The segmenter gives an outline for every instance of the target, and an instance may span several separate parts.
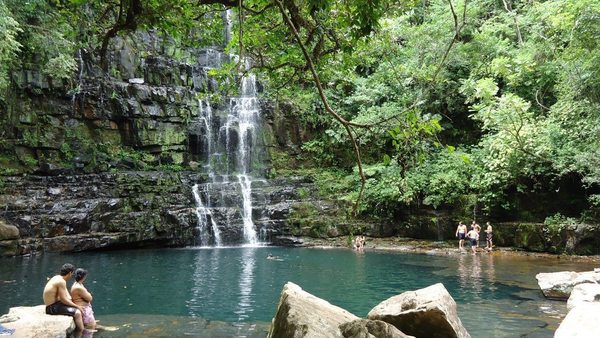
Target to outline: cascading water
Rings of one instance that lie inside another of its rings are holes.
[[[78,85],[76,90],[73,90],[71,100],[72,102],[73,112],[74,114],[77,110],[77,98],[79,94],[83,92],[84,80],[83,78],[84,74],[84,63],[81,49],[78,49],[77,53],[77,57],[79,65],[78,81]]]
[[[230,114],[234,119],[237,114],[239,139],[238,152],[238,172],[237,177],[241,189],[243,200],[243,212],[244,236],[246,243],[253,244],[257,244],[257,236],[252,219],[251,176],[248,174],[251,168],[251,151],[256,139],[256,134],[255,129],[258,124],[259,112],[256,95],[255,79],[254,75],[248,75],[242,79],[241,97],[237,98],[232,98],[230,105],[233,114]]]
[[[224,29],[224,44],[225,46],[230,42],[231,38],[232,24],[231,15],[231,11],[232,10],[228,9],[221,12]]]
[[[257,134],[260,123],[260,112],[257,97],[255,75],[249,75],[241,78],[240,95],[228,99],[223,107],[216,104],[213,108],[209,99],[199,100],[198,116],[190,135],[190,148],[197,156],[198,161],[204,163],[202,168],[207,174],[210,182],[194,185],[193,191],[196,202],[196,212],[198,219],[198,244],[203,246],[210,245],[220,246],[225,242],[233,244],[232,242],[252,245],[258,244],[259,240],[252,217],[252,184],[256,170],[255,165],[258,160],[256,154]],[[215,60],[214,53],[220,53],[212,50],[204,53],[203,60]],[[210,79],[206,78],[197,83],[208,83]],[[236,234],[240,234],[236,240]]]
[[[210,228],[212,231],[214,239],[214,243],[216,247],[222,246],[220,231],[215,221],[209,208],[205,207],[199,192],[198,184],[195,184],[192,190],[196,204],[196,214],[198,221],[198,235],[200,239],[200,244],[208,244],[210,239],[210,235],[208,231],[208,223],[210,223]]]

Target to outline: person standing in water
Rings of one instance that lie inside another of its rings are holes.
[[[472,228],[466,235],[468,239],[469,237],[470,242],[473,255],[474,253],[475,255],[477,250],[477,246],[479,235],[479,233],[474,229],[476,228]]]
[[[487,227],[485,231],[486,233],[486,250],[489,252],[491,252],[493,248],[492,237],[493,239],[493,229],[490,223],[491,222],[486,222]]]
[[[85,328],[94,332],[96,331],[96,322],[93,311],[91,303],[93,298],[91,293],[88,291],[84,285],[87,275],[87,270],[78,267],[74,274],[75,282],[71,288],[71,295],[74,303],[82,307],[82,320]]]
[[[464,240],[466,236],[467,229],[466,225],[461,222],[463,221],[460,221],[457,228],[455,236],[458,237],[459,241],[459,249],[461,252],[464,248]]]
[[[481,231],[481,227],[474,219],[472,222],[471,229],[476,231],[477,232],[476,241],[476,247],[480,246],[479,245],[479,235]]]
[[[43,291],[43,301],[46,306],[45,313],[51,315],[65,315],[73,317],[77,328],[80,332],[84,329],[84,325],[82,319],[83,308],[79,305],[73,302],[71,296],[68,291],[66,282],[73,277],[74,265],[67,263],[61,267],[60,274],[56,275],[49,279]]]

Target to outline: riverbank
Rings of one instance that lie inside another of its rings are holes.
[[[465,242],[465,250],[462,252],[457,249],[457,241],[438,241],[420,240],[402,237],[390,237],[384,238],[366,237],[365,250],[390,251],[416,253],[434,255],[457,255],[470,253],[470,249]],[[485,255],[524,257],[552,258],[565,261],[597,263],[600,268],[600,255],[587,256],[560,254],[555,254],[540,252],[533,252],[511,247],[494,247],[493,252],[486,252],[483,246],[483,242],[478,249],[478,254]],[[303,237],[303,247],[332,248],[351,248],[347,237],[341,237],[322,239],[324,238],[315,238]]]

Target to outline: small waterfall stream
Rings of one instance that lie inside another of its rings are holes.
[[[209,208],[205,207],[199,192],[198,184],[195,184],[192,189],[194,197],[196,204],[196,215],[198,219],[199,227],[199,236],[202,243],[208,244],[210,236],[207,225],[210,223],[210,228],[212,232],[214,239],[214,245],[218,247],[222,246],[222,242],[220,232],[217,225],[214,220],[213,216]]]

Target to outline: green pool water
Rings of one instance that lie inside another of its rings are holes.
[[[233,248],[196,248],[124,251],[66,254],[47,254],[38,256],[0,259],[0,313],[6,313],[10,307],[41,304],[41,293],[47,277],[54,275],[65,261],[89,270],[87,286],[94,296],[93,308],[102,324],[120,327],[117,332],[98,332],[93,337],[264,337],[275,311],[282,287],[289,280],[311,293],[362,317],[381,301],[405,291],[418,289],[437,283],[443,283],[457,303],[459,316],[472,337],[551,337],[561,319],[566,313],[566,303],[545,300],[537,288],[535,273],[565,270],[582,271],[594,268],[590,264],[529,257],[515,257],[498,254],[458,254],[445,256],[388,252],[368,252],[360,254],[344,249],[298,249],[263,247],[237,247]],[[279,260],[267,260],[268,253],[278,256]]]

